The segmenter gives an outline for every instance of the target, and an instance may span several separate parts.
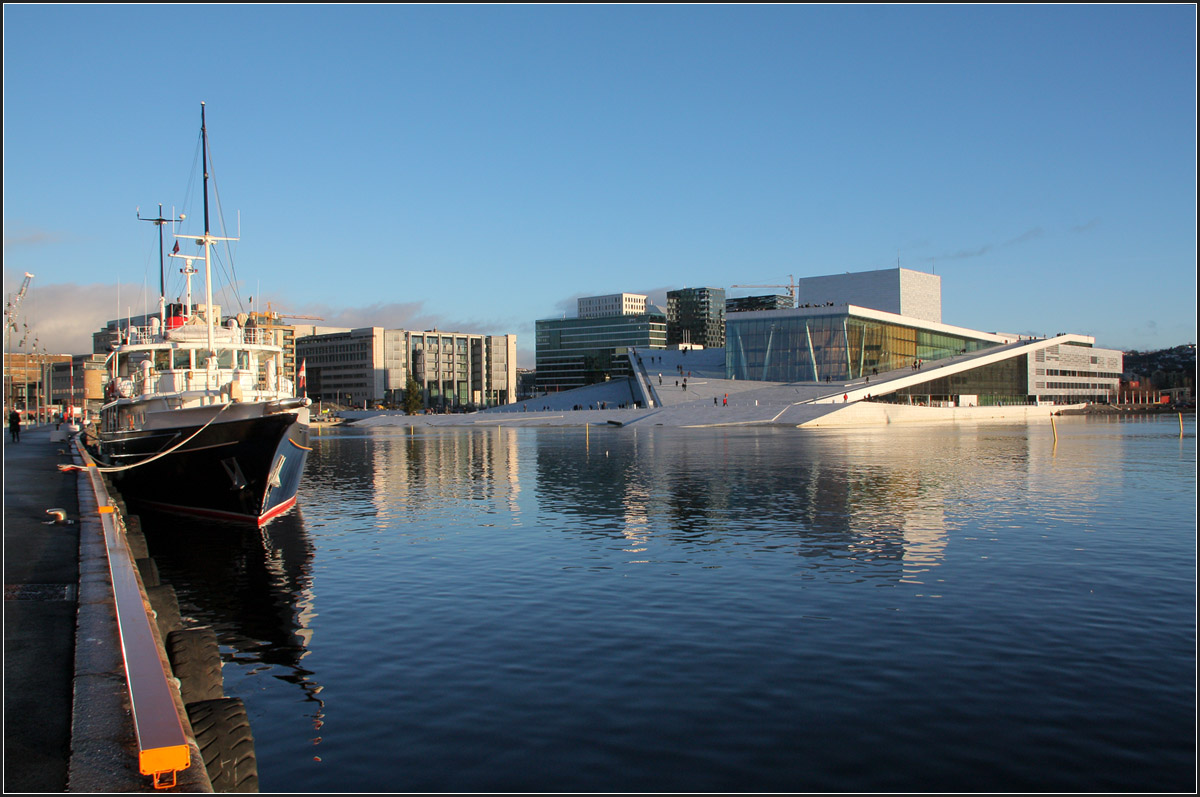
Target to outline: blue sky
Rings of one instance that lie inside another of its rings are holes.
[[[4,10],[4,277],[6,300],[34,272],[24,316],[49,351],[90,351],[90,333],[107,319],[155,305],[158,289],[157,236],[134,215],[185,209],[193,221],[201,216],[197,190],[189,192],[203,100],[223,216],[242,232],[235,259],[241,299],[337,324],[517,334],[521,365],[532,366],[534,320],[573,314],[575,297],[626,291],[661,296],[678,288],[759,284],[900,265],[942,276],[944,322],[986,331],[1092,334],[1100,346],[1150,350],[1196,340],[1196,9],[1190,5],[1089,6],[525,5],[5,5]],[[168,294],[180,293],[181,277],[170,275]]]

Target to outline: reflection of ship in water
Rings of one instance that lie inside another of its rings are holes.
[[[256,532],[247,533],[244,526],[178,516],[143,513],[141,518],[148,545],[163,581],[174,586],[185,625],[210,626],[216,632],[225,662],[271,667],[276,678],[298,684],[308,699],[316,703],[314,721],[322,721],[321,686],[311,680],[313,674],[301,664],[309,650],[312,622],[316,616],[311,585],[314,550],[305,528],[299,507],[292,512],[277,518]]]

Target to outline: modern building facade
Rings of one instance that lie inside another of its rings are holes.
[[[578,299],[579,318],[536,320],[536,385],[539,392],[557,392],[613,379],[627,378],[631,374],[628,354],[629,348],[648,349],[661,349],[667,346],[667,319],[665,313],[645,305],[645,297],[635,294],[618,294],[609,296]],[[595,315],[607,307],[609,315]],[[642,311],[633,313],[640,306]]]
[[[640,315],[647,312],[647,296],[639,294],[625,293],[579,298],[577,302],[577,317],[585,319],[624,315]]]
[[[824,284],[832,297],[837,290],[854,291],[881,304],[909,306],[927,316],[938,315],[939,321],[831,300],[803,303],[795,309],[736,313],[727,317],[726,369],[728,378],[791,383],[853,383],[861,387],[880,377],[929,370],[930,379],[907,379],[907,386],[872,398],[883,402],[956,404],[963,401],[980,406],[999,404],[1109,402],[1117,392],[1122,368],[1122,351],[1095,348],[1093,337],[1071,334],[1050,340],[1035,340],[1012,334],[983,332],[940,323],[940,285],[915,280],[918,290],[906,299],[903,290],[871,290],[868,280],[835,278]],[[959,360],[969,367],[939,368]],[[928,295],[936,286],[939,296]]]
[[[401,406],[409,375],[420,386],[425,408],[446,411],[488,407],[517,401],[516,335],[492,336],[431,330],[413,331],[367,327],[299,337],[296,342],[297,357],[305,367],[308,396],[356,407]]]
[[[796,305],[801,308],[851,304],[936,323],[942,322],[941,299],[941,281],[938,275],[902,268],[889,269],[804,278],[796,282]]]
[[[784,295],[766,295],[764,296],[756,296],[727,298],[725,303],[726,315],[737,312],[746,312],[764,310],[788,309],[793,307],[795,303],[792,297]]]
[[[705,287],[674,290],[667,293],[667,345],[689,344],[698,345],[708,348],[719,348],[725,345],[725,289]]]

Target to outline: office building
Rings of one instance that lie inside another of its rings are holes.
[[[725,346],[725,308],[726,302],[724,289],[706,287],[702,288],[689,288],[667,291],[667,345],[691,344],[709,348],[719,348]]]
[[[481,335],[434,330],[412,331],[372,327],[326,332],[296,339],[297,358],[305,365],[308,396],[353,407],[402,406],[410,375],[421,389],[424,407],[440,411],[463,410],[512,403],[517,400],[516,335]]]
[[[795,302],[792,297],[784,295],[766,295],[745,297],[727,298],[725,303],[726,315],[731,313],[764,310],[788,309],[794,306]]]
[[[617,294],[607,296],[582,298],[578,300],[579,318],[536,320],[536,387],[539,392],[557,392],[596,383],[631,376],[628,349],[661,349],[667,346],[667,318],[662,310],[646,304],[646,296],[634,294]]]
[[[639,294],[625,293],[581,298],[577,300],[577,317],[583,319],[627,315],[640,315],[647,312],[647,296]]]

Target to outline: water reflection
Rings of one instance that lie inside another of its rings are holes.
[[[385,527],[395,520],[455,512],[462,501],[494,506],[496,511],[517,512],[521,489],[516,429],[497,429],[443,432],[438,430],[415,433],[407,429],[386,429],[328,435],[316,441],[306,473],[305,494],[321,501],[332,500],[361,502],[360,511],[369,507],[378,527]]]
[[[510,791],[949,790],[971,781],[991,790],[1110,790],[1177,781],[1158,766],[1164,749],[1176,774],[1189,748],[1194,655],[1194,574],[1194,436],[1174,463],[1175,439],[1062,420],[1055,443],[1048,425],[821,432],[755,429],[343,429],[315,440],[300,498],[304,511],[259,538],[193,539],[159,568],[189,577],[188,611],[206,614],[247,674],[239,692],[256,711],[259,764],[286,791]],[[1145,505],[1154,506],[1158,534],[1142,535]],[[324,739],[298,738],[310,717]],[[1154,751],[1129,767],[1128,750]],[[1094,775],[1112,761],[1116,774]]]
[[[275,678],[297,685],[313,705],[311,717],[319,728],[323,711],[322,688],[302,662],[310,651],[317,612],[312,586],[313,546],[306,531],[302,510],[298,507],[256,531],[247,527],[172,515],[143,512],[141,517],[151,555],[156,560],[163,582],[174,586],[186,625],[209,625],[216,631],[224,660],[271,672]],[[234,672],[226,669],[226,682]]]
[[[865,466],[846,450],[846,439],[782,431],[727,431],[716,433],[666,429],[619,436],[592,436],[585,449],[575,434],[541,439],[534,455],[539,511],[571,518],[570,530],[598,537],[619,534],[630,542],[627,552],[647,555],[632,561],[676,558],[682,553],[723,549],[753,556],[753,551],[785,548],[809,561],[846,562],[844,569],[879,575],[878,564],[891,562],[890,577],[920,572],[936,565],[944,551],[947,528],[946,508],[955,489],[953,469],[929,472],[908,459]]]
[[[617,541],[628,565],[684,558],[720,567],[718,553],[752,555],[754,551],[783,549],[830,572],[919,583],[946,558],[953,529],[977,521],[1003,523],[1005,513],[996,496],[1037,495],[1050,517],[1071,517],[1079,503],[1098,499],[1099,484],[1112,484],[1112,445],[1102,424],[1059,423],[1062,445],[1042,426],[935,427],[826,432],[755,429],[694,430],[528,429],[349,429],[317,439],[302,498],[313,503],[337,502],[360,519],[355,533],[422,533],[439,522],[507,527],[534,524],[576,534],[598,546]]]

